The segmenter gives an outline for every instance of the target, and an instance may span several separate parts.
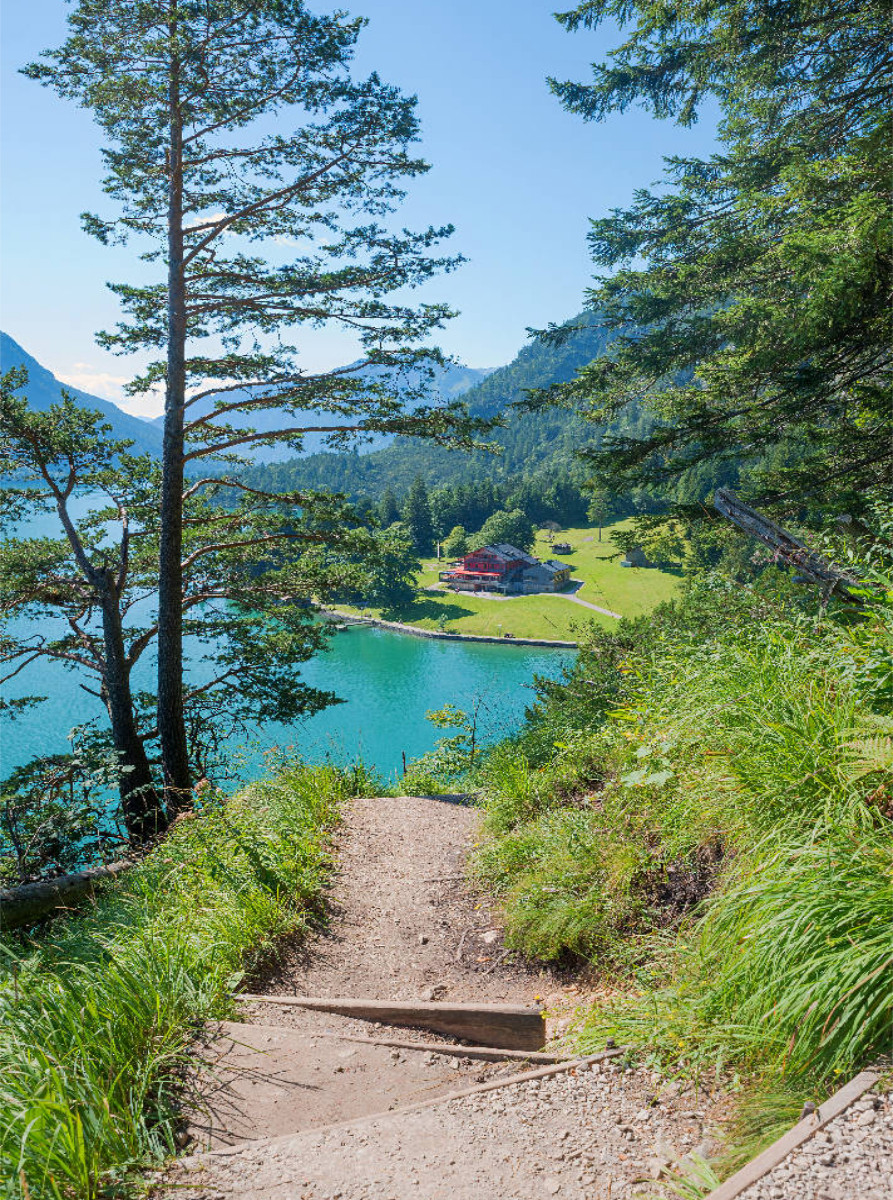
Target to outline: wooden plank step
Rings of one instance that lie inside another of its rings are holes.
[[[480,1084],[451,1091],[410,1104],[357,1118],[315,1127],[307,1132],[314,1136],[340,1129],[345,1129],[372,1121],[391,1120],[398,1119],[405,1115],[460,1099],[510,1087],[571,1070],[586,1070],[593,1064],[620,1056],[627,1052],[626,1046],[608,1049],[577,1059],[567,1060],[560,1063],[538,1067]],[[244,1142],[239,1145],[201,1151],[180,1160],[180,1166],[199,1165],[204,1157],[237,1155],[252,1147],[280,1145],[295,1141],[300,1135],[289,1134],[285,1136],[258,1139],[253,1142]]]
[[[495,1047],[473,1046],[455,1043],[410,1041],[405,1039],[377,1038],[330,1032],[303,1032],[287,1026],[287,1032],[294,1036],[309,1039],[317,1038],[363,1044],[486,1061],[520,1061],[544,1064],[554,1064],[579,1060],[580,1054],[511,1050]],[[259,1025],[253,1022],[226,1022],[228,1028],[237,1029],[240,1024],[254,1029],[281,1031],[284,1027]]]
[[[333,1013],[357,1019],[385,1024],[419,1027],[450,1036],[458,1037],[490,1047],[517,1050],[542,1050],[546,1040],[545,1018],[541,1008],[509,1005],[487,1005],[413,1001],[409,1002],[383,1001],[373,999],[300,997],[238,993],[235,998],[242,1001],[283,1005]]]

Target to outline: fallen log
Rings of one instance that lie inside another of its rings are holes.
[[[40,880],[0,892],[0,930],[4,931],[32,924],[53,911],[78,904],[90,895],[97,884],[115,877],[133,865],[130,861],[123,860],[44,880]]]
[[[759,540],[773,550],[776,560],[795,569],[802,580],[821,586],[828,593],[851,602],[860,602],[860,598],[851,591],[862,586],[858,579],[828,562],[785,529],[741,501],[730,490],[721,488],[714,493],[714,507],[745,532]]]
[[[545,1019],[541,1008],[505,1005],[454,1004],[443,1002],[393,1002],[368,999],[301,997],[239,993],[237,1000],[298,1007],[334,1013],[366,1021],[423,1028],[449,1036],[460,1037],[486,1046],[519,1050],[541,1050],[546,1042]]]

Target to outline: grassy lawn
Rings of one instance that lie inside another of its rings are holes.
[[[437,582],[438,572],[444,564],[432,558],[424,561],[419,579],[420,591],[414,603],[386,617],[424,628],[460,633],[499,636],[507,632],[519,637],[576,640],[575,628],[591,620],[608,627],[615,624],[614,619],[571,602],[566,596],[549,594],[493,599],[467,593],[435,592],[425,590]],[[625,527],[625,521],[603,530],[601,543],[596,528],[569,529],[555,536],[557,540],[571,543],[571,554],[554,555],[544,534],[539,533],[533,553],[541,558],[557,557],[573,566],[572,579],[584,581],[576,594],[583,600],[627,617],[645,613],[673,595],[680,584],[677,575],[655,569],[622,568],[611,531]],[[380,610],[366,610],[381,617]]]
[[[376,609],[363,610],[368,614],[379,616],[428,629],[441,629],[446,632],[500,636],[508,632],[518,637],[541,638],[556,640],[577,640],[573,628],[592,618],[607,626],[617,623],[611,619],[572,603],[558,595],[543,595],[490,599],[463,593],[422,591],[414,602],[395,612],[382,613]],[[344,612],[360,612],[345,606],[338,606]]]
[[[572,578],[583,580],[583,587],[576,593],[581,599],[629,617],[649,612],[661,602],[671,599],[679,588],[679,576],[665,570],[620,567],[621,555],[613,540],[613,531],[627,528],[631,521],[623,521],[602,530],[602,541],[598,541],[598,528],[569,529],[555,535],[555,540],[568,542],[572,548],[571,554],[553,554],[543,533],[538,533],[534,554],[540,558],[555,557],[573,566]]]

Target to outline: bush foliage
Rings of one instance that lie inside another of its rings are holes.
[[[607,1033],[649,1046],[663,1060],[694,1067],[722,1064],[828,1082],[887,1048],[893,1010],[889,929],[893,800],[893,642],[889,603],[876,598],[862,613],[824,611],[772,568],[746,586],[715,574],[690,582],[681,600],[607,635],[595,628],[576,665],[560,684],[541,682],[540,701],[519,738],[490,755],[482,775],[486,835],[476,857],[477,872],[502,898],[512,945],[549,960],[575,953],[633,981],[641,998],[593,1011],[582,1036],[592,1046]]]

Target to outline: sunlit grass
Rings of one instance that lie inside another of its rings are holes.
[[[289,766],[273,780],[250,786],[228,803],[213,804],[190,820],[183,820],[149,857],[105,891],[89,913],[61,922],[31,943],[8,936],[0,942],[3,975],[0,984],[0,1194],[42,1200],[86,1200],[119,1194],[134,1170],[172,1153],[177,1121],[177,1086],[189,1044],[201,1020],[231,1012],[230,991],[283,934],[302,931],[317,904],[329,870],[328,836],[337,819],[340,801],[356,787],[356,779],[332,768],[309,768]]]
[[[428,629],[464,634],[503,637],[507,632],[515,637],[577,641],[582,627],[591,622],[602,628],[616,628],[617,619],[573,602],[565,595],[548,594],[491,598],[434,589],[446,562],[432,558],[424,560],[418,580],[419,593],[414,602],[386,612],[376,608],[363,610],[372,615]],[[628,617],[642,615],[677,593],[680,581],[676,574],[657,569],[622,568],[619,564],[621,555],[613,540],[613,532],[627,528],[628,520],[603,529],[601,542],[596,528],[574,528],[555,535],[555,539],[571,543],[572,553],[557,555],[543,532],[538,532],[533,554],[543,559],[558,557],[573,567],[572,578],[584,584],[572,593],[596,607]],[[355,613],[360,610],[344,607],[344,611]]]
[[[475,862],[481,880],[499,894],[507,924],[507,943],[552,960],[571,953],[588,958],[604,973],[625,973],[635,997],[592,1010],[583,1034],[583,1047],[603,1045],[606,1034],[643,1047],[672,1072],[737,1071],[814,1090],[819,1097],[887,1047],[893,1022],[893,870],[891,866],[889,704],[890,627],[883,614],[862,623],[816,617],[732,584],[695,586],[682,611],[657,613],[655,623],[620,631],[620,642],[595,644],[565,695],[555,690],[530,732],[491,755],[480,780],[485,796],[485,834]]]

